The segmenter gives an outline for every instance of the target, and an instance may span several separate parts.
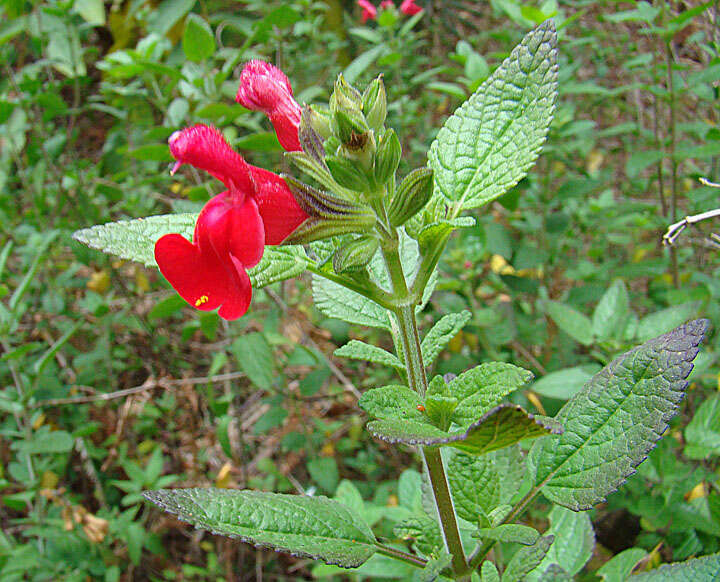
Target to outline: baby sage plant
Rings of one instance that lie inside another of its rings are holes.
[[[556,32],[550,20],[529,33],[487,81],[444,123],[428,153],[428,165],[397,177],[402,148],[396,132],[385,125],[387,105],[382,76],[376,79],[361,93],[339,76],[327,107],[297,105],[287,76],[270,64],[252,60],[242,72],[237,102],[267,114],[295,172],[279,176],[248,164],[213,127],[198,125],[172,134],[168,144],[177,164],[189,164],[218,178],[227,189],[210,200],[199,214],[166,215],[100,225],[77,232],[75,238],[93,247],[157,267],[179,294],[197,310],[215,310],[228,321],[244,316],[250,304],[253,289],[311,272],[315,305],[327,316],[387,331],[394,341],[395,353],[353,339],[335,354],[391,367],[400,377],[396,384],[371,388],[358,403],[371,419],[366,428],[375,438],[397,446],[416,448],[423,463],[423,478],[416,483],[422,500],[413,514],[396,523],[394,539],[377,539],[361,500],[221,489],[177,489],[145,492],[146,499],[201,529],[350,569],[370,560],[398,560],[420,580],[448,579],[513,582],[523,580],[571,580],[589,560],[593,542],[589,519],[584,513],[622,485],[658,442],[678,408],[708,323],[704,320],[691,321],[616,358],[585,385],[553,418],[532,414],[504,399],[532,379],[532,373],[507,362],[489,362],[445,376],[431,375],[433,360],[471,317],[470,312],[447,313],[422,336],[416,318],[434,291],[437,264],[453,231],[474,225],[474,214],[515,185],[536,161],[553,116],[557,94]],[[684,580],[719,568],[717,555],[653,570],[639,579]],[[540,493],[555,506],[546,535],[517,521]],[[568,536],[561,526],[569,520],[582,526],[576,536],[583,548],[567,552]],[[616,570],[629,574],[635,562],[619,564]],[[506,551],[493,551],[500,542]]]

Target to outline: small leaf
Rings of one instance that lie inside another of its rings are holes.
[[[74,8],[86,22],[94,26],[104,26],[106,22],[105,8],[102,0],[75,0],[74,4]]]
[[[395,355],[379,347],[357,340],[352,340],[345,345],[335,350],[334,355],[340,357],[361,360],[395,368],[400,371],[406,368]]]
[[[209,25],[203,18],[196,14],[189,14],[185,23],[185,29],[182,41],[182,47],[186,57],[192,61],[199,62],[212,56],[215,51],[215,38]]]
[[[593,314],[592,323],[593,334],[600,339],[619,338],[624,330],[629,312],[629,299],[626,287],[622,280],[616,280],[603,296],[597,306]]]
[[[603,582],[626,582],[635,566],[648,555],[644,549],[638,548],[630,548],[614,556],[600,568],[595,573],[602,578]]]
[[[530,455],[533,465],[537,468],[536,481],[546,497],[558,504],[574,510],[588,509],[614,491],[635,471],[638,464],[644,460],[667,428],[669,420],[675,415],[687,384],[686,380],[709,325],[708,320],[695,320],[618,357],[601,371],[561,409],[556,417],[565,427],[564,435],[535,442]]]
[[[364,393],[358,402],[359,406],[371,416],[383,420],[405,419],[425,422],[423,415],[416,407],[422,402],[418,394],[413,390],[403,385],[391,385],[372,389]]]
[[[473,535],[485,540],[490,540],[508,543],[518,543],[524,545],[531,546],[535,544],[540,536],[534,528],[519,524],[503,524],[493,528],[481,528]]]
[[[439,578],[443,570],[451,565],[452,557],[448,552],[442,552],[435,556],[436,555],[431,556],[424,568],[418,575],[418,582],[433,582]]]
[[[559,302],[553,301],[547,301],[545,304],[546,313],[552,318],[559,328],[583,345],[591,345],[593,340],[592,322],[588,317],[569,306]]]
[[[317,559],[346,568],[359,566],[375,553],[375,540],[372,532],[359,515],[342,504],[322,496],[312,497],[277,494],[257,491],[218,489],[184,489],[149,491],[143,493],[144,497],[164,510],[177,515],[182,520],[213,533],[237,538],[257,546],[268,547],[295,555]]]
[[[273,385],[275,378],[273,370],[274,362],[271,348],[262,333],[253,332],[239,337],[231,344],[231,350],[235,355],[242,371],[246,374],[253,384],[262,390],[269,390]]]
[[[686,445],[684,451],[685,455],[692,459],[704,459],[711,455],[720,455],[720,395],[715,394],[703,402],[696,411],[692,419],[684,430]]]
[[[544,558],[553,542],[553,536],[542,536],[533,546],[523,546],[515,553],[505,569],[502,578],[502,582],[520,582],[524,580],[526,575],[536,567]]]
[[[700,307],[700,302],[689,302],[670,307],[650,314],[644,317],[639,321],[637,331],[637,339],[640,341],[647,341],[647,340],[667,332],[684,323],[697,315]]]
[[[423,360],[426,366],[430,366],[438,355],[452,339],[470,319],[472,314],[466,310],[459,313],[448,314],[442,317],[431,329],[422,340],[421,349]]]
[[[481,573],[481,582],[500,582],[500,575],[496,567],[491,561],[487,560],[482,564]]]
[[[636,575],[627,579],[631,582],[705,582],[717,580],[720,575],[720,553],[716,553],[710,555],[681,562],[670,564],[666,564],[654,570]]]
[[[437,522],[428,516],[424,515],[420,516],[419,515],[405,519],[394,527],[393,531],[394,535],[401,539],[406,540],[413,541],[417,548],[424,554],[428,555],[437,549],[443,547],[443,543],[440,529]]]
[[[578,366],[550,373],[544,376],[532,384],[530,388],[539,394],[547,397],[566,400],[573,396],[582,389],[583,385],[591,379],[594,374],[600,370],[600,365],[589,364],[582,366]]]
[[[429,163],[435,174],[436,191],[458,209],[472,209],[483,205],[500,196],[519,181],[533,164],[545,139],[554,111],[557,92],[557,40],[553,21],[548,21],[529,33],[500,66],[458,110],[446,122],[439,132],[428,153]]]

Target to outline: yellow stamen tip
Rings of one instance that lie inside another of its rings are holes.
[[[202,295],[199,299],[197,299],[195,303],[195,307],[198,307],[208,302],[210,298],[206,295]]]

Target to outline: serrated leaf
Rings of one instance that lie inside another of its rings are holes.
[[[367,429],[376,437],[387,442],[411,445],[436,446],[451,446],[462,451],[477,455],[483,454],[512,445],[522,440],[560,432],[563,428],[551,419],[533,416],[517,405],[504,404],[494,408],[470,425],[466,431],[449,433],[438,428],[426,421],[397,419],[373,421],[367,425]]]
[[[423,360],[426,366],[430,366],[438,355],[452,339],[470,319],[472,314],[466,310],[459,313],[448,314],[442,317],[431,329],[422,340],[421,349]]]
[[[534,545],[521,547],[513,556],[507,566],[502,576],[502,582],[520,582],[525,580],[525,576],[537,566],[544,558],[553,542],[553,536],[542,536]]]
[[[546,313],[550,316],[559,328],[583,345],[591,345],[593,340],[592,323],[590,319],[570,306],[556,301],[547,301],[545,304]]]
[[[191,241],[197,213],[160,215],[127,221],[121,221],[99,225],[77,231],[72,235],[76,240],[93,248],[125,259],[139,262],[147,266],[157,266],[154,255],[155,242],[165,234],[178,233]],[[302,247],[289,245],[280,247],[266,247],[260,263],[248,271],[253,287],[260,288],[275,282],[294,277],[303,272],[307,263]]]
[[[720,395],[715,394],[703,402],[696,411],[684,432],[686,444],[684,451],[685,455],[692,459],[704,459],[711,455],[720,455]]]
[[[176,515],[182,520],[217,534],[235,537],[257,546],[268,547],[295,555],[317,559],[346,568],[359,566],[375,553],[375,540],[371,530],[359,515],[342,504],[322,496],[312,497],[288,495],[256,491],[212,489],[184,489],[149,491],[143,493],[144,497],[164,510]]]
[[[519,524],[503,524],[496,527],[490,528],[481,528],[473,535],[485,540],[490,540],[508,543],[518,543],[522,545],[532,546],[536,543],[540,536],[536,529],[531,527]]]
[[[502,362],[492,362],[479,365],[463,373],[449,382],[446,390],[447,394],[456,397],[459,402],[452,418],[454,422],[463,427],[467,427],[492,408],[501,402],[506,395],[523,386],[533,378],[532,373],[517,366]]]
[[[510,502],[522,483],[525,471],[524,456],[518,444],[480,456],[458,453],[452,456],[448,462],[447,474],[458,516],[472,523],[477,523],[480,517],[485,517],[485,522],[490,525],[489,513],[494,509]]]
[[[601,298],[593,314],[592,321],[592,328],[594,336],[600,339],[619,338],[624,330],[629,311],[629,298],[626,286],[622,280],[616,280]]]
[[[557,564],[566,575],[573,576],[579,572],[592,556],[595,543],[595,538],[592,524],[587,512],[576,512],[556,505],[551,511],[549,517],[551,527],[544,533],[554,535],[555,539],[544,559],[535,569],[526,575],[526,582],[539,582],[545,579],[545,574],[552,564]]]
[[[628,579],[633,569],[647,554],[646,550],[639,548],[630,548],[614,556],[600,568],[595,573],[602,578],[603,582],[626,582]]]
[[[663,333],[665,333],[696,316],[701,304],[700,302],[689,302],[667,308],[648,315],[644,317],[639,321],[637,329],[636,336],[639,341],[646,341]]]
[[[439,578],[442,571],[450,566],[452,561],[452,556],[446,552],[440,552],[437,556],[433,555],[429,559],[423,570],[418,574],[418,582],[433,582]]]
[[[369,390],[362,395],[358,402],[359,406],[372,417],[383,420],[411,420],[421,422],[427,422],[422,413],[416,408],[422,402],[418,394],[413,390],[403,385],[390,385]]]
[[[334,355],[340,357],[365,361],[391,367],[401,371],[406,368],[395,355],[379,347],[357,340],[352,340],[345,345],[335,350]]]
[[[681,562],[670,564],[666,564],[654,570],[636,575],[632,576],[627,579],[631,582],[704,582],[717,581],[720,577],[720,553],[715,553],[710,555]]]
[[[648,342],[617,358],[593,377],[591,381],[563,407],[556,417],[565,427],[564,435],[536,442],[531,451],[532,464],[537,468],[536,484],[551,501],[574,510],[588,509],[614,491],[634,472],[667,428],[669,420],[675,415],[687,384],[686,379],[692,369],[692,364],[709,325],[708,320],[696,320]]]
[[[340,319],[349,323],[388,330],[390,330],[390,322],[387,310],[373,302],[369,299],[338,284],[314,274],[312,287],[315,306],[327,317]]]
[[[553,21],[547,21],[527,35],[500,66],[446,122],[439,132],[428,153],[430,167],[434,170],[436,190],[459,210],[479,207],[502,195],[525,175],[538,156],[554,113],[557,91],[557,40]]]
[[[401,539],[408,541],[413,541],[419,551],[426,555],[430,554],[435,550],[443,547],[443,542],[441,532],[438,523],[433,519],[425,515],[417,515],[406,519],[396,525],[393,529],[394,535]]]

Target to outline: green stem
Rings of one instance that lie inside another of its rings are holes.
[[[385,545],[377,543],[376,545],[378,553],[382,554],[387,556],[404,562],[419,568],[425,568],[427,561],[419,557]]]
[[[336,283],[365,297],[385,308],[389,310],[393,308],[390,296],[384,291],[376,286],[369,290],[364,286],[357,284],[352,280],[346,277],[341,276],[334,273],[322,270],[312,263],[308,263],[306,269],[312,273]]]

